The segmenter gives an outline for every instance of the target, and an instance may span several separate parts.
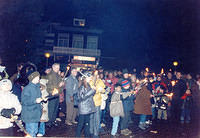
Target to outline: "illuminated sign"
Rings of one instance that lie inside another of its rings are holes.
[[[81,56],[74,56],[73,59],[74,60],[87,61],[96,61],[96,58],[95,57],[91,57]]]

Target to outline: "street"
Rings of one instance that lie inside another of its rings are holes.
[[[178,123],[172,122],[157,122],[156,125],[151,126],[150,128],[144,131],[141,131],[137,126],[137,120],[138,120],[137,116],[133,116],[133,123],[131,123],[129,129],[133,131],[132,135],[126,137],[145,138],[200,138],[199,127],[199,119],[195,120],[196,116],[197,118],[198,116],[197,112],[191,123],[192,124],[186,124],[182,125]],[[63,117],[62,122],[59,122],[59,125],[55,127],[50,128],[46,128],[46,133],[45,137],[74,137],[75,135],[75,133],[76,125],[72,126],[68,126],[64,124],[64,119]],[[113,121],[111,121],[106,125],[108,126],[104,127],[105,132],[100,134],[100,137],[103,138],[108,138],[112,135],[110,135],[111,127],[111,122]],[[25,135],[21,132],[17,132],[17,130],[19,130],[17,126],[15,126],[14,131],[14,136],[10,136],[13,137],[22,137]],[[120,138],[125,136],[120,135]],[[120,131],[118,127],[118,133]]]

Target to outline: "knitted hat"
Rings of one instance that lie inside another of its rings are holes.
[[[124,74],[128,73],[128,70],[127,69],[123,69],[122,72]]]
[[[32,72],[28,77],[28,80],[31,82],[35,77],[40,76],[39,72],[35,71],[36,72]]]
[[[125,88],[128,86],[130,86],[130,82],[127,80],[123,80],[122,83],[122,87]]]

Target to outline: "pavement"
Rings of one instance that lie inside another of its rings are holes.
[[[132,120],[133,120],[129,125],[129,129],[133,132],[132,135],[127,136],[123,136],[121,135],[118,137],[123,138],[200,138],[200,134],[199,113],[196,113],[193,118],[193,119],[190,124],[185,124],[183,125],[178,122],[175,121],[159,122],[156,123],[149,128],[147,130],[143,131],[137,127],[138,119],[137,115],[133,115]],[[58,122],[58,126],[55,126],[50,128],[46,128],[46,132],[45,137],[74,137],[75,135],[75,130],[77,126],[78,125],[68,126],[64,123],[64,118],[60,118],[63,120],[60,122]],[[111,130],[112,120],[111,118],[107,118],[108,122],[104,128],[105,132],[100,134],[100,138],[109,138],[111,137],[110,132]],[[20,129],[16,126],[15,125],[13,135],[10,135],[10,137],[23,137],[26,135],[18,130]]]

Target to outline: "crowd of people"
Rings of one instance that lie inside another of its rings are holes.
[[[0,63],[0,118],[0,134],[6,134],[7,131],[11,136],[13,121],[18,117],[28,134],[33,137],[45,135],[45,127],[51,127],[58,126],[58,122],[65,118],[65,124],[69,126],[77,125],[75,132],[75,137],[79,137],[83,136],[88,137],[99,137],[100,133],[109,122],[112,122],[111,137],[117,137],[121,135],[127,136],[133,133],[129,128],[129,125],[132,121],[132,116],[136,115],[139,116],[138,128],[145,130],[155,123],[164,123],[170,120],[176,121],[183,125],[191,122],[192,117],[191,114],[193,107],[198,108],[200,104],[198,99],[200,94],[200,75],[193,79],[191,74],[183,74],[179,71],[156,74],[146,70],[137,75],[135,72],[130,72],[126,69],[114,71],[109,71],[105,70],[101,67],[97,67],[96,69],[80,69],[68,66],[66,72],[60,72],[60,64],[54,63],[51,68],[48,69],[43,72],[38,71],[36,66],[32,63],[20,64],[17,65],[17,73],[16,73],[10,77],[6,72],[6,68]],[[84,130],[84,134],[82,134],[82,130]]]

